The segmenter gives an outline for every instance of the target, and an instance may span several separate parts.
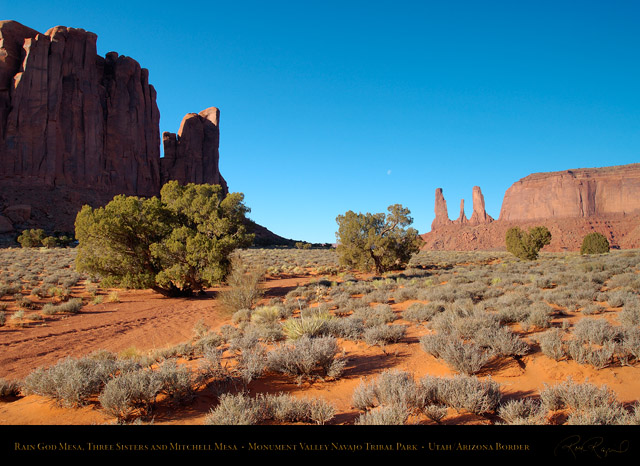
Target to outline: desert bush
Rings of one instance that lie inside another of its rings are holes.
[[[372,327],[393,322],[397,317],[389,304],[378,304],[378,305],[371,307],[367,305],[359,307],[354,310],[353,316],[362,320],[366,327]]]
[[[284,315],[285,311],[284,307],[276,305],[272,305],[270,306],[261,306],[253,310],[251,314],[251,322],[257,325],[266,325],[273,324],[279,322]]]
[[[633,423],[631,416],[622,405],[618,403],[604,405],[594,407],[584,410],[570,412],[567,419],[567,425],[628,425]]]
[[[251,381],[261,376],[265,369],[267,364],[267,351],[260,345],[256,345],[251,347],[242,349],[238,357],[238,362],[236,370],[240,373],[240,376],[245,386],[248,386]]]
[[[234,394],[224,393],[219,398],[219,403],[216,407],[211,409],[209,413],[205,418],[204,425],[254,425],[260,422],[264,417],[264,409],[262,405],[253,401],[254,400],[244,393]]]
[[[119,370],[117,363],[110,359],[100,359],[87,357],[76,359],[69,357],[48,368],[38,368],[25,377],[22,385],[25,392],[52,398],[66,406],[80,406],[85,404],[91,396],[98,394],[107,381]]]
[[[502,398],[499,385],[489,377],[484,380],[480,380],[476,376],[470,375],[459,374],[449,378],[443,378],[440,386],[438,390],[438,396],[442,403],[459,411],[464,409],[474,414],[481,415],[496,411]]]
[[[623,364],[629,364],[631,360],[640,361],[640,327],[634,326],[624,328],[622,335],[622,340],[617,347],[618,355],[619,358]]]
[[[456,337],[450,335],[434,334],[424,335],[420,340],[421,349],[437,358],[441,359],[449,366],[458,372],[469,375],[477,373],[490,361],[491,355],[485,351],[477,344],[471,341],[467,342],[463,341]]]
[[[537,337],[540,344],[541,351],[547,356],[552,358],[557,361],[565,357],[565,352],[563,342],[563,336],[564,332],[557,328],[553,328],[542,333]]]
[[[420,323],[430,321],[438,312],[444,312],[445,308],[443,303],[432,302],[427,304],[419,303],[413,303],[403,312],[403,316],[407,321]]]
[[[610,249],[609,243],[606,237],[600,233],[594,232],[586,235],[583,239],[580,250],[580,254],[601,254],[608,253]]]
[[[303,398],[297,398],[291,395],[285,394],[265,394],[262,399],[265,407],[265,418],[270,418],[280,423],[303,422],[313,422],[319,425],[323,425],[330,421],[335,415],[335,407],[323,399],[315,399],[311,400]]]
[[[638,305],[638,296],[634,293],[628,291],[622,290],[615,290],[607,293],[607,301],[610,306],[615,308],[620,307],[627,305]]]
[[[267,354],[267,369],[282,373],[292,377],[300,383],[303,379],[312,379],[318,376],[322,377],[339,378],[347,361],[338,354],[339,350],[335,337],[327,336],[312,338],[305,335],[296,340],[291,344],[279,344]]]
[[[20,382],[13,380],[7,380],[3,378],[0,378],[0,399],[5,398],[11,397],[15,397],[19,395],[21,390]]]
[[[333,319],[327,314],[314,314],[306,317],[290,318],[282,322],[282,329],[287,338],[294,341],[304,337],[316,337],[324,335],[328,332],[328,323]]]
[[[44,240],[45,236],[44,230],[40,229],[31,229],[27,230],[23,230],[16,240],[20,243],[23,248],[39,247],[43,245],[42,241]]]
[[[6,314],[5,312],[0,310],[0,327],[4,326],[6,322]]]
[[[127,420],[137,411],[144,416],[149,413],[164,385],[162,378],[158,372],[147,369],[138,369],[140,370],[123,373],[112,379],[105,386],[99,396],[99,401],[105,412],[121,421]]]
[[[640,305],[637,303],[630,302],[632,303],[625,303],[621,311],[619,312],[618,317],[619,322],[624,326],[635,326],[640,325]]]
[[[406,325],[393,325],[382,324],[370,327],[363,331],[362,339],[370,346],[383,346],[389,343],[396,343],[402,339],[405,336],[407,327]]]
[[[488,349],[492,355],[500,357],[519,357],[529,353],[530,349],[529,345],[521,338],[507,327],[500,327],[498,328],[490,327],[479,330],[475,335],[474,341],[480,346]]]
[[[157,370],[157,374],[162,383],[161,392],[165,394],[173,400],[182,401],[187,401],[192,399],[194,395],[196,380],[195,376],[189,368],[184,365],[178,365],[175,359],[170,359],[160,364]]]
[[[356,419],[355,424],[359,426],[376,425],[403,425],[407,422],[409,415],[400,405],[388,405],[386,406],[382,406],[362,414]]]
[[[514,227],[509,229],[506,234],[506,243],[507,251],[511,253],[520,259],[529,260],[537,259],[540,249],[551,242],[551,234],[547,228],[543,226],[532,227],[527,233],[518,227]]]
[[[540,393],[541,400],[547,410],[557,410],[567,408],[573,410],[588,410],[603,405],[617,403],[615,394],[612,390],[605,386],[598,387],[588,382],[580,383],[575,383],[571,378],[551,386],[545,383],[543,389]]]
[[[573,336],[578,340],[582,342],[600,345],[604,344],[606,342],[611,341],[620,337],[620,330],[611,325],[610,323],[603,319],[581,318],[575,325],[572,332]]]
[[[224,307],[230,312],[235,312],[244,309],[252,309],[264,294],[264,290],[260,286],[264,278],[264,270],[260,268],[250,266],[242,262],[239,256],[234,256],[232,260],[231,270],[226,279],[228,287],[219,293],[218,298]]]
[[[338,338],[342,338],[356,341],[361,339],[366,329],[364,323],[360,318],[352,316],[342,318],[327,320],[327,334]]]
[[[509,425],[541,425],[546,424],[546,418],[547,412],[541,402],[528,398],[511,400],[499,406],[498,415]]]
[[[78,271],[99,276],[108,284],[120,287],[150,288],[164,295],[189,295],[224,280],[231,268],[231,255],[234,250],[251,244],[253,236],[246,233],[245,215],[249,210],[243,203],[243,195],[239,193],[224,194],[221,185],[193,184],[182,185],[171,180],[162,187],[161,196],[146,199],[130,196],[118,195],[104,207],[95,209],[85,205],[76,217],[75,230],[78,241],[76,264]]]
[[[338,244],[336,250],[340,265],[364,271],[374,271],[380,274],[390,270],[404,268],[414,254],[418,252],[423,241],[414,228],[408,228],[413,222],[408,209],[397,204],[389,206],[387,216],[383,213],[375,214],[357,214],[351,211],[337,217],[338,229],[336,236]]]

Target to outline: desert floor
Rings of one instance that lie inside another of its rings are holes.
[[[81,357],[98,350],[106,350],[124,357],[131,357],[192,341],[196,326],[204,324],[213,332],[233,323],[231,314],[224,311],[215,296],[222,288],[209,289],[206,295],[193,298],[166,298],[147,290],[98,290],[104,299],[91,301],[90,282],[81,277],[70,288],[71,296],[83,298],[84,305],[79,312],[29,319],[29,310],[22,319],[12,321],[11,315],[18,312],[12,295],[2,297],[8,322],[0,328],[0,379],[20,380],[39,367],[47,367],[66,357]],[[424,375],[449,376],[457,373],[443,361],[425,352],[420,346],[420,337],[433,332],[428,325],[405,319],[405,312],[412,304],[430,302],[424,296],[399,298],[398,289],[408,288],[408,283],[391,287],[385,301],[398,317],[391,325],[406,325],[406,333],[399,342],[373,346],[361,340],[338,339],[347,363],[340,377],[295,382],[282,374],[266,372],[249,383],[249,393],[286,393],[299,397],[323,399],[335,406],[335,415],[327,424],[352,425],[362,413],[354,407],[353,395],[360,382],[373,380],[384,371],[395,369],[408,372],[418,379]],[[537,397],[545,387],[570,379],[577,383],[588,382],[599,386],[606,385],[628,409],[640,399],[640,372],[637,361],[622,365],[614,361],[601,368],[569,358],[556,360],[542,353],[536,339],[543,329],[522,326],[516,322],[509,327],[531,346],[531,351],[519,358],[495,358],[476,375],[480,378],[490,377],[499,384],[504,400]],[[555,256],[524,265],[502,253],[453,256],[426,253],[425,263],[415,266],[421,271],[418,280],[430,279],[430,287],[453,285],[455,276],[491,269],[481,280],[484,287],[504,286],[515,273],[510,267],[523,271],[520,283],[531,291],[560,286],[551,282],[537,287],[532,284],[532,273],[544,278],[544,268],[565,264],[554,274],[572,274],[581,283],[595,269],[584,264],[596,263],[595,270],[617,270],[607,275],[609,281],[617,272],[632,280],[638,272],[638,254],[626,255],[622,267],[615,257],[587,259],[574,255],[568,260],[563,256]],[[0,425],[97,425],[114,423],[115,419],[105,414],[96,398],[82,407],[65,407],[46,397],[35,395],[20,395],[0,399]],[[347,280],[370,282],[375,277],[355,275],[317,262],[297,263],[283,255],[273,263],[263,264],[270,272],[263,285],[265,294],[258,306],[283,301],[294,291],[312,288],[321,279],[336,286]],[[151,414],[140,421],[156,425],[201,425],[218,400],[216,395],[203,386],[189,402],[177,403],[159,401]],[[582,318],[605,319],[614,326],[624,306],[610,306],[599,297],[590,299],[600,305],[595,315],[584,315],[584,307],[568,306],[550,315],[550,327],[570,329]],[[441,425],[497,424],[503,421],[495,414],[476,415],[466,411],[449,409]],[[10,270],[20,252],[14,250],[14,255],[6,259],[0,281],[6,282],[16,269]],[[561,413],[555,413],[547,418],[548,424],[562,424],[567,418]],[[410,422],[430,426],[436,423],[423,416],[413,416]],[[199,360],[195,358],[179,358],[180,362],[195,368]],[[56,298],[32,298],[36,308]],[[633,290],[638,281],[624,284],[625,291]],[[614,289],[604,281],[600,292]],[[42,276],[29,282],[35,286]],[[65,262],[67,270],[72,262]]]

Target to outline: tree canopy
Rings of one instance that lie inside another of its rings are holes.
[[[253,235],[248,234],[244,222],[245,216],[250,210],[243,204],[244,196],[240,193],[224,194],[220,185],[194,184],[181,185],[176,181],[171,181],[163,186],[159,197],[146,198],[118,195],[104,207],[94,209],[85,205],[75,218],[76,236],[79,243],[76,264],[77,270],[101,277],[107,284],[133,288],[150,288],[167,296],[188,295],[224,280],[231,267],[230,255],[236,248],[247,247],[252,243]]]
[[[423,242],[416,229],[409,227],[413,222],[408,209],[399,204],[388,206],[388,213],[365,214],[349,211],[337,217],[338,230],[336,234],[337,242],[337,251],[341,265],[364,271],[373,271],[380,273],[405,267],[412,255],[418,252]]]

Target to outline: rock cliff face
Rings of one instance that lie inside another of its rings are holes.
[[[166,181],[221,184],[228,191],[227,184],[218,171],[219,110],[212,108],[185,117],[177,135],[165,133],[166,159],[160,157],[159,111],[156,102],[156,91],[149,81],[149,73],[134,59],[111,52],[102,57],[97,55],[97,36],[86,30],[57,26],[43,34],[13,21],[0,21],[0,233],[35,227],[72,232],[76,213],[83,204],[102,205],[118,194],[145,196],[157,195]]]
[[[217,108],[211,107],[197,114],[189,113],[183,118],[178,134],[167,132],[163,133],[164,156],[161,160],[161,176],[163,181],[176,180],[183,184],[188,182],[218,184],[222,185],[224,189],[228,192],[227,184],[219,170],[219,123],[220,113]]]
[[[543,250],[553,251],[579,250],[583,237],[587,234],[596,231],[605,235],[614,248],[640,248],[640,163],[622,166],[569,170],[558,172],[532,174],[514,183],[505,194],[499,219],[494,221],[485,211],[484,200],[479,187],[474,187],[473,194],[474,209],[472,217],[467,224],[458,221],[447,224],[440,219],[429,233],[423,235],[426,249],[456,250],[505,249],[505,232],[514,225],[527,229],[539,225],[545,225],[552,232],[552,242]],[[436,209],[445,201],[436,197]]]
[[[640,163],[631,165],[600,168],[568,170],[557,172],[531,174],[513,184],[505,194],[499,219],[506,221],[524,221],[551,218],[580,218],[599,217],[611,215],[633,215],[640,214]]]
[[[159,113],[156,103],[156,92],[148,81],[148,72],[134,60],[111,52],[104,59],[96,54],[96,35],[81,29],[55,27],[42,34],[35,34],[13,22],[3,22],[0,26],[0,35],[7,58],[4,76],[4,111],[1,115],[2,136],[0,155],[0,176],[24,178],[31,184],[41,184],[48,187],[67,186],[130,194],[152,195],[159,184]],[[16,45],[23,40],[19,60]]]

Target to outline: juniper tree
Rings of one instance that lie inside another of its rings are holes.
[[[160,197],[145,198],[119,195],[104,207],[94,209],[85,205],[75,218],[76,236],[79,242],[76,263],[77,270],[101,277],[107,284],[135,288],[150,288],[167,296],[188,295],[222,281],[231,269],[230,254],[237,248],[250,246],[253,236],[247,233],[243,222],[249,209],[243,204],[243,193],[224,194],[220,185],[194,184],[181,185],[174,180],[163,186]]]
[[[388,213],[365,214],[349,211],[337,217],[338,230],[336,234],[337,242],[337,248],[340,264],[359,270],[381,273],[391,270],[404,268],[413,254],[418,253],[423,242],[416,229],[409,227],[413,222],[408,209],[399,204],[388,206]]]

